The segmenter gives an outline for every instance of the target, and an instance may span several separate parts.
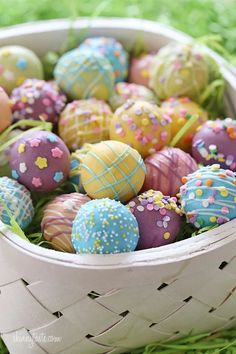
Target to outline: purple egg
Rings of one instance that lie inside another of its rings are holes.
[[[136,218],[138,223],[140,236],[137,248],[139,250],[167,245],[175,241],[181,227],[181,211],[176,203],[177,199],[174,197],[164,196],[160,191],[149,190],[131,200],[128,204],[128,207]]]
[[[27,79],[22,85],[16,88],[12,91],[11,100],[12,106],[13,120],[18,121],[24,119],[43,120],[54,123],[57,123],[59,116],[65,105],[66,101],[66,97],[59,89],[56,83],[52,81],[51,82],[47,82],[43,80],[33,79]]]
[[[236,120],[233,120],[230,118],[223,119],[225,120],[208,121],[204,124],[196,134],[193,139],[192,146],[192,154],[196,161],[201,164],[206,165],[218,164],[224,169],[231,169],[232,171],[236,171]]]
[[[66,179],[69,173],[70,167],[70,154],[68,149],[62,140],[53,133],[45,131],[33,131],[26,134],[13,145],[10,151],[10,164],[12,175],[12,177],[25,186],[30,190],[48,192],[60,186]]]

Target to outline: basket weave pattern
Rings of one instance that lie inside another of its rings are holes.
[[[95,269],[46,261],[29,253],[21,252],[10,245],[6,238],[0,237],[0,256],[1,260],[0,275],[0,332],[11,353],[20,354],[41,354],[45,353],[78,354],[121,353],[154,341],[174,339],[187,334],[216,330],[233,326],[236,322],[236,221],[234,220],[210,232],[215,246],[211,251],[202,249],[200,254],[187,259],[178,259],[177,262],[157,264],[151,262],[136,264],[126,267],[103,267]],[[225,246],[217,247],[222,240]],[[51,336],[59,341],[50,341]],[[229,237],[231,242],[225,242]],[[3,226],[2,233],[6,233]]]

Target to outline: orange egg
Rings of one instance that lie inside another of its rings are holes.
[[[12,116],[10,104],[10,101],[8,96],[2,88],[0,86],[0,133],[5,129],[11,124]]]

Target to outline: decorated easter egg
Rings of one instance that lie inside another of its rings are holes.
[[[83,41],[79,47],[80,50],[84,51],[90,51],[93,53],[98,53],[104,56],[108,60],[111,65],[113,69],[115,78],[115,82],[120,82],[125,80],[127,76],[128,72],[128,54],[120,42],[113,38],[105,37],[94,37],[92,38],[88,38]]]
[[[178,147],[187,152],[191,151],[193,137],[197,130],[199,126],[203,124],[207,119],[208,115],[206,111],[201,108],[198,104],[192,101],[187,97],[180,97],[178,98],[172,97],[162,102],[161,107],[162,112],[168,115],[171,119],[171,131],[172,139],[176,136],[179,131],[185,126],[186,130],[182,136],[177,142],[175,146]],[[191,118],[192,120],[193,115],[196,116],[196,120],[187,128],[187,124]]]
[[[149,156],[145,160],[146,171],[147,170],[144,184],[142,190],[145,191],[152,189],[160,191],[165,195],[172,196],[176,196],[182,183],[182,177],[197,170],[198,166],[195,160],[187,153],[178,148],[167,147]]]
[[[113,110],[117,109],[119,107],[123,104],[129,99],[136,100],[141,100],[145,101],[154,102],[156,101],[156,98],[154,94],[151,90],[144,86],[135,84],[134,83],[120,82],[115,85],[115,90],[114,94],[110,98],[109,102]]]
[[[29,225],[32,220],[34,213],[34,209],[33,204],[30,193],[25,187],[16,181],[7,177],[0,177],[0,218],[3,223],[10,225],[11,223],[10,216],[6,209],[6,205],[9,210],[11,214],[20,227],[24,230]]]
[[[106,199],[93,200],[81,206],[74,220],[72,230],[72,242],[77,254],[78,253],[107,254],[114,253],[129,252],[134,251],[137,245],[139,237],[138,224],[135,218],[127,208],[119,202],[105,198]]]
[[[97,198],[99,199],[108,197],[109,198],[119,200],[122,202],[126,202],[138,194],[143,184],[146,170],[143,160],[138,151],[123,143],[110,140],[112,141],[105,141],[93,145],[86,155],[80,167],[81,182],[87,194],[92,198]]]
[[[72,193],[70,194],[63,194],[58,196],[48,203],[45,207],[43,213],[43,218],[41,224],[41,229],[45,239],[50,242],[55,249],[61,251],[72,253],[76,252],[75,251],[71,242],[72,224],[77,213],[81,206],[92,199],[85,195],[78,193]]]
[[[170,127],[170,117],[164,116],[156,104],[144,101],[139,101],[129,100],[116,110],[110,124],[110,139],[117,140],[128,144],[135,149],[144,157],[158,150],[167,145],[171,138]]]
[[[9,98],[5,91],[0,87],[0,133],[8,127],[11,123],[12,119],[12,115]]]
[[[22,85],[16,88],[12,91],[11,100],[12,105],[13,119],[16,121],[24,119],[45,120],[53,123],[57,123],[59,115],[65,105],[66,101],[65,95],[60,92],[59,88],[55,82],[47,82],[43,80],[31,79],[27,79]]]
[[[201,95],[210,83],[219,78],[222,79],[218,65],[202,48],[198,45],[191,43],[186,44],[174,42],[167,45],[160,49],[153,62],[153,66],[151,74],[150,85],[158,97],[163,100],[173,96],[186,96],[198,103]]]
[[[128,204],[130,210],[135,217],[138,223],[140,236],[137,249],[143,249],[162,246],[174,242],[181,228],[181,211],[177,204],[177,199],[174,197],[165,196],[159,191],[149,190],[131,200]]]
[[[187,220],[197,228],[201,228],[218,225],[226,222],[236,217],[236,210],[235,206],[236,198],[236,174],[230,170],[221,169],[219,164],[212,164],[214,165],[204,167],[182,179],[184,184],[180,189],[181,203],[183,209],[186,214]]]
[[[20,46],[5,46],[0,48],[0,84],[9,95],[15,87],[19,86],[28,78],[43,79],[43,68],[41,63],[39,59],[34,52],[24,47]]]
[[[10,154],[10,162],[12,177],[24,185],[31,190],[47,192],[53,190],[62,184],[66,179],[69,173],[70,167],[70,157],[69,150],[61,139],[53,133],[45,131],[34,131],[26,134],[15,143],[11,149]]]
[[[220,164],[221,168],[230,169],[236,172],[236,120],[229,118],[223,119],[225,120],[208,121],[200,128],[194,137],[192,147],[192,153],[197,162],[206,165],[210,165],[216,163]]]
[[[71,154],[70,168],[69,177],[69,181],[73,184],[73,188],[82,193],[85,193],[84,189],[82,185],[80,173],[80,168],[83,161],[87,153],[91,148],[94,145],[90,144],[84,144],[81,149],[76,150],[76,151]]]
[[[78,149],[85,143],[92,143],[99,142],[103,140],[107,140],[109,135],[109,125],[112,114],[110,107],[103,101],[92,98],[91,99],[74,101],[68,104],[61,114],[58,126],[59,134],[70,150],[74,150]]]
[[[82,51],[77,48],[65,53],[59,60],[54,70],[54,74],[56,81],[61,89],[63,90],[70,100],[85,99],[93,97],[107,101],[113,92],[114,86],[114,73],[111,65],[106,58],[98,53],[87,51]]]
[[[150,87],[149,85],[150,77],[154,59],[157,56],[154,54],[149,54],[151,53],[147,54],[143,54],[139,57],[136,57],[132,58],[130,66],[129,75],[129,82],[145,86],[149,88]]]

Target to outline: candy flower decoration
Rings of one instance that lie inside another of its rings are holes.
[[[139,237],[139,233],[137,221],[130,211],[123,205],[119,202],[105,198],[106,199],[93,200],[81,206],[74,220],[72,230],[72,242],[77,254],[78,253],[107,254],[114,253],[129,252],[134,251],[137,245]]]
[[[87,51],[82,51],[78,48],[70,51],[61,56],[54,70],[55,79],[60,88],[63,90],[70,100],[86,99],[93,97],[98,99],[107,101],[113,93],[114,85],[114,73],[112,67],[106,58],[98,53]]]
[[[11,100],[13,116],[14,121],[25,119],[43,120],[54,123],[57,123],[59,115],[65,105],[66,101],[65,95],[60,92],[59,88],[55,82],[47,82],[43,80],[31,79],[27,79],[22,85],[18,87],[13,90],[11,96]]]
[[[39,59],[34,52],[22,46],[5,46],[0,49],[0,84],[9,95],[14,88],[19,86],[28,78],[43,79],[43,68],[41,63]]]
[[[131,200],[128,204],[130,210],[136,218],[139,226],[140,238],[138,244],[137,249],[143,249],[162,246],[174,242],[181,228],[181,211],[177,204],[177,198],[173,197],[165,196],[159,191],[150,190]]]
[[[24,185],[31,190],[47,192],[56,188],[62,184],[66,179],[69,173],[70,165],[70,157],[69,150],[61,139],[53,133],[44,131],[33,131],[26,134],[14,144],[10,151],[10,162],[12,177]]]
[[[7,177],[0,177],[0,218],[3,223],[10,225],[11,223],[11,217],[8,213],[5,206],[7,207],[17,223],[18,223],[19,227],[24,230],[29,225],[32,220],[34,213],[34,209],[33,204],[30,193],[25,187],[16,181]]]
[[[104,102],[95,98],[91,98],[86,100],[77,100],[72,102],[68,104],[61,114],[58,126],[59,134],[70,150],[74,150],[78,149],[85,143],[92,143],[99,142],[103,140],[107,140],[109,135],[109,124],[112,117],[112,113],[110,107]]]
[[[128,144],[138,151],[144,157],[159,150],[163,147],[167,145],[171,137],[170,129],[171,131],[170,125],[171,119],[163,114],[156,104],[139,100],[140,101],[129,100],[116,110],[110,124],[110,139],[117,140]]]
[[[235,206],[236,198],[236,174],[230,170],[221,169],[219,164],[216,164],[204,167],[182,179],[184,184],[180,189],[181,204],[183,209],[186,214],[187,220],[198,228],[208,227],[222,224],[236,217],[236,210]]]
[[[82,194],[78,193],[72,193],[70,194],[63,194],[58,196],[48,203],[45,207],[43,213],[43,218],[41,224],[41,229],[43,233],[44,237],[47,241],[51,242],[52,246],[57,250],[63,251],[71,253],[75,253],[74,249],[71,242],[72,224],[77,213],[81,206],[90,200],[90,198]]]
[[[0,133],[10,125],[12,120],[12,115],[9,98],[5,91],[0,87]]]
[[[125,80],[127,76],[128,72],[128,54],[125,50],[120,42],[113,38],[105,37],[94,37],[92,38],[88,38],[83,41],[79,47],[80,51],[89,51],[93,53],[98,53],[106,58],[112,66],[115,78],[115,83],[120,82]]]
[[[216,163],[220,164],[221,168],[230,169],[236,172],[236,121],[230,118],[227,118],[223,120],[218,119],[215,121],[207,121],[198,131],[194,137],[192,147],[192,153],[197,162],[206,165],[210,165]]]
[[[119,200],[124,203],[137,195],[143,185],[146,169],[142,158],[136,150],[125,144],[120,142],[110,140],[112,141],[105,141],[93,145],[86,155],[80,167],[80,173],[82,185],[88,195],[92,198],[107,198]]]

